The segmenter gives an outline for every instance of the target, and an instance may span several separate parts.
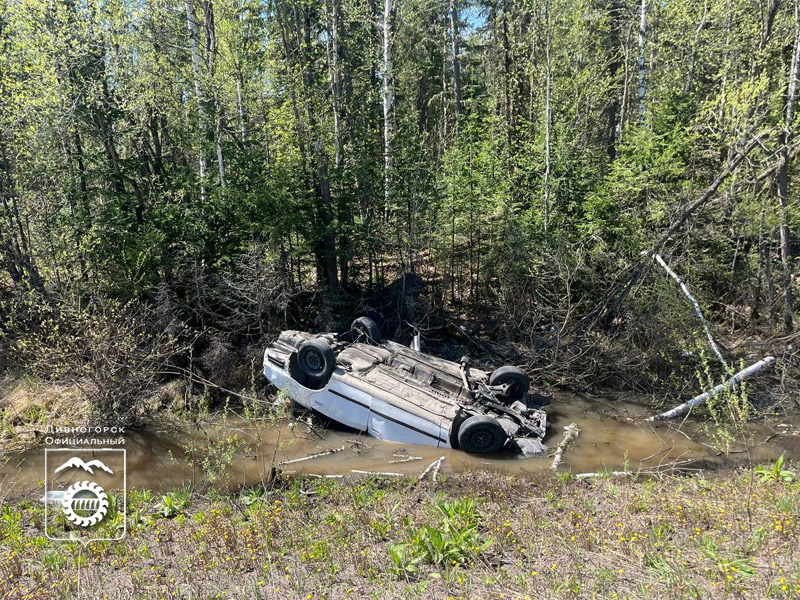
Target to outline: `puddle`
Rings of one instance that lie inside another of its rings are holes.
[[[205,483],[207,478],[199,462],[200,456],[211,460],[227,451],[230,437],[237,437],[242,441],[235,449],[232,462],[226,469],[215,469],[219,476],[216,483],[235,487],[260,483],[268,477],[270,464],[293,460],[344,446],[344,450],[307,460],[283,465],[282,470],[304,474],[352,476],[354,471],[387,472],[417,475],[441,455],[446,457],[441,472],[487,470],[523,475],[549,469],[552,457],[517,459],[502,456],[476,456],[455,450],[388,442],[351,432],[324,429],[315,434],[303,423],[286,421],[254,423],[231,417],[191,430],[176,430],[168,424],[155,423],[126,433],[128,488],[144,488],[160,491],[187,485]],[[747,461],[747,453],[738,448],[724,457],[705,444],[710,443],[699,424],[686,422],[679,433],[671,424],[650,425],[640,421],[649,414],[639,403],[558,393],[547,410],[552,426],[545,441],[552,451],[563,437],[563,429],[573,421],[580,429],[580,435],[566,450],[561,468],[577,473],[605,470],[652,470],[678,463],[684,468],[699,467],[709,468],[730,466]],[[9,494],[24,495],[38,489],[44,473],[44,450],[40,447],[6,456],[0,468],[0,499]],[[782,453],[793,459],[800,459],[800,417],[786,427],[775,429],[764,423],[751,424],[750,432],[755,445],[749,450],[753,462],[772,462]],[[410,456],[420,458],[406,462],[398,462]],[[193,467],[191,447],[196,449]]]

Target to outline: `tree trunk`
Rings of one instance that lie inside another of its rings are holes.
[[[622,143],[624,129],[628,116],[629,92],[632,76],[632,69],[630,65],[631,51],[630,47],[632,35],[633,23],[631,23],[628,29],[624,50],[624,74],[622,96],[620,104],[620,115],[617,127],[617,131],[616,140],[617,144]]]
[[[213,91],[214,132],[206,131],[207,139],[213,135],[217,161],[220,187],[226,188],[226,173],[223,146],[223,139],[224,127],[222,106],[219,99],[219,92],[215,84],[215,71],[217,50],[215,20],[213,6],[213,0],[205,0],[203,5],[204,11],[204,24],[206,36],[206,68]]]
[[[608,12],[610,36],[609,43],[609,47],[611,50],[611,58],[608,63],[608,73],[611,80],[616,83],[621,67],[618,50],[621,42],[620,29],[620,7],[616,1],[612,0],[609,4]],[[617,120],[620,109],[620,102],[618,98],[615,94],[608,104],[607,111],[608,118],[607,143],[607,152],[609,160],[613,161],[616,157],[617,131]]]
[[[506,123],[507,142],[510,150],[513,144],[514,136],[514,121],[512,99],[510,90],[511,76],[511,59],[510,44],[508,28],[509,13],[508,0],[504,0],[502,24],[503,66],[504,70],[504,76],[503,80]]]
[[[27,277],[27,283],[33,288],[44,293],[44,281],[35,264],[33,253],[21,217],[17,200],[18,196],[12,171],[12,159],[7,152],[6,146],[3,142],[0,146],[0,206],[0,215],[4,217],[5,224],[0,220],[0,257],[4,257],[5,267],[15,285],[19,286]]]
[[[393,0],[384,0],[383,25],[383,105],[384,127],[384,208],[387,218],[391,205],[391,199],[393,168],[393,155],[392,146],[394,131],[394,90],[392,56],[392,36]]]
[[[207,117],[205,113],[204,102],[204,97],[201,92],[202,64],[202,58],[199,43],[199,29],[193,4],[193,0],[185,0],[185,5],[192,63],[193,76],[196,100],[198,104],[198,116],[200,124],[200,128],[204,133],[207,129]],[[205,190],[205,181],[207,166],[204,143],[201,143],[199,163],[199,171],[201,199],[204,200],[206,195]]]
[[[338,287],[338,278],[335,235],[333,227],[333,203],[330,188],[328,157],[320,140],[318,119],[311,98],[313,92],[308,53],[312,47],[311,22],[308,7],[304,5],[302,15],[298,15],[295,7],[295,22],[298,39],[297,55],[300,71],[303,96],[316,163],[319,198],[319,213],[323,228],[321,242],[317,246],[317,262],[328,288],[332,290]],[[291,60],[288,53],[286,59]],[[303,37],[299,39],[301,32]]]
[[[753,149],[761,145],[768,135],[763,134],[753,137],[744,148],[738,153],[734,157],[701,196],[689,205],[680,215],[662,234],[651,248],[641,253],[642,257],[625,284],[616,287],[606,298],[601,306],[603,321],[610,322],[615,316],[617,310],[622,304],[649,264],[650,258],[660,251],[673,234],[687,221],[692,214],[709,200],[724,181],[730,176]]]
[[[784,327],[787,332],[793,331],[793,318],[794,296],[792,286],[792,272],[790,252],[790,237],[788,212],[789,196],[789,147],[792,142],[793,134],[793,121],[797,102],[798,78],[798,71],[800,60],[800,3],[795,2],[795,36],[788,83],[788,90],[785,117],[785,126],[778,136],[779,152],[779,166],[777,174],[778,192],[778,198],[780,210],[780,235],[781,257],[783,272],[784,300]]]
[[[328,36],[328,43],[326,47],[328,58],[328,63],[331,93],[331,100],[333,115],[335,151],[335,163],[337,170],[341,169],[343,162],[343,137],[341,131],[341,117],[340,113],[341,97],[341,90],[339,68],[339,60],[340,56],[338,28],[338,0],[331,0],[331,12],[328,11],[327,2],[325,4],[325,10],[326,28]]]
[[[545,109],[545,161],[544,184],[544,228],[546,233],[548,228],[550,212],[550,145],[551,123],[551,42],[550,19],[550,7],[548,1],[545,5],[546,35],[545,51],[546,55],[546,86]]]
[[[697,48],[699,43],[699,37],[707,21],[708,15],[708,2],[705,0],[703,8],[703,15],[695,31],[693,42],[691,48],[689,62],[689,66],[684,87],[684,94],[688,94],[692,89],[694,73],[696,61]]]
[[[243,146],[247,139],[247,117],[243,99],[243,82],[241,70],[237,74],[236,90],[237,94],[237,107],[240,125],[240,140]]]
[[[451,38],[451,44],[453,68],[454,92],[454,104],[456,124],[456,131],[458,131],[458,126],[461,110],[461,92],[460,71],[459,48],[459,32],[458,27],[459,17],[457,4],[457,0],[449,0],[450,12]]]
[[[641,0],[639,32],[639,48],[638,71],[638,103],[640,122],[643,123],[645,118],[646,106],[645,100],[646,92],[646,62],[645,58],[646,52],[647,12],[647,0]]]

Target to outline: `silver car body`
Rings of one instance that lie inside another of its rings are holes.
[[[391,341],[383,340],[379,343],[352,342],[344,344],[337,342],[336,334],[311,334],[299,331],[285,331],[265,351],[263,364],[264,376],[297,403],[342,424],[381,439],[448,448],[457,446],[457,425],[470,415],[485,413],[484,409],[472,401],[472,395],[465,387],[459,364],[428,355]],[[317,389],[302,384],[297,375],[296,355],[301,344],[313,338],[323,339],[337,349],[335,368],[324,386]],[[527,456],[538,454],[547,449],[540,441],[546,428],[546,417],[542,411],[526,410],[524,405],[518,408],[524,411],[529,421],[533,418],[536,434],[524,440],[522,453]],[[470,381],[488,381],[488,373],[473,368],[469,370]],[[515,426],[502,423],[508,430],[510,439],[514,439]],[[500,421],[512,421],[510,417]]]

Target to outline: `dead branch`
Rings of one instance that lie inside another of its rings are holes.
[[[315,454],[295,459],[280,462],[279,465],[280,466],[297,463],[329,455],[345,450],[346,446],[341,446],[341,447],[333,449],[326,450],[322,452]]]
[[[447,458],[443,456],[438,459],[430,464],[421,474],[418,478],[418,481],[422,481],[431,470],[435,468],[437,475],[442,462]],[[436,476],[434,474],[434,480],[436,480]]]
[[[749,141],[742,151],[737,153],[729,162],[725,168],[699,198],[686,207],[680,215],[665,231],[649,250],[642,252],[643,256],[622,288],[613,290],[602,304],[601,309],[605,309],[602,319],[609,322],[623,303],[646,269],[652,256],[660,251],[673,234],[684,224],[695,211],[701,207],[713,196],[724,181],[734,172],[749,153],[770,136],[767,132],[757,135]]]
[[[398,460],[393,460],[389,461],[389,464],[398,464],[416,461],[418,460],[422,460],[422,457],[416,456],[408,456],[408,457]]]
[[[572,423],[564,429],[565,435],[564,439],[559,443],[556,449],[553,461],[550,468],[554,470],[558,469],[563,459],[563,453],[569,443],[580,434],[580,430],[575,423]]]
[[[608,476],[631,476],[634,474],[630,471],[613,471],[607,473],[595,472],[583,473],[575,475],[575,479],[579,479],[596,478]]]
[[[351,473],[375,476],[401,477],[404,475],[402,473],[390,472],[378,472],[358,470],[350,470]]]
[[[702,323],[706,333],[710,346],[722,364],[727,373],[729,368],[711,333],[708,323],[703,314],[698,302],[690,292],[683,279],[676,274],[667,264],[660,255],[656,253],[653,257],[679,285],[684,294],[692,304],[698,317]]]
[[[723,383],[666,412],[650,417],[645,421],[668,420],[684,414],[695,406],[704,402],[710,398],[718,395],[725,390],[733,387],[739,384],[746,378],[754,374],[771,365],[775,362],[775,358],[771,355],[737,373]]]

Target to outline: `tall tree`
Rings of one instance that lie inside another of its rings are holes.
[[[780,214],[780,235],[781,257],[783,269],[784,307],[783,315],[784,327],[788,332],[793,330],[793,318],[794,296],[792,286],[792,268],[790,252],[789,208],[789,170],[790,154],[789,147],[793,139],[793,131],[798,92],[798,80],[800,65],[800,2],[795,2],[794,9],[794,19],[795,31],[793,47],[788,75],[785,115],[784,123],[778,135],[779,153],[779,165],[777,175],[777,183]]]
[[[644,122],[646,111],[646,73],[647,69],[646,64],[647,36],[647,14],[648,4],[647,0],[641,0],[639,22],[639,47],[638,70],[638,106],[640,122]]]
[[[198,119],[203,136],[207,136],[208,124],[208,117],[206,112],[204,95],[202,91],[202,58],[199,39],[200,35],[193,0],[185,0],[185,6],[190,49],[191,54],[195,99],[197,103]],[[201,140],[199,155],[199,174],[201,199],[205,199],[206,193],[205,183],[206,179],[207,161],[204,144]]]
[[[383,95],[384,145],[384,209],[387,215],[391,208],[393,168],[394,108],[395,95],[394,84],[394,70],[392,60],[392,52],[393,38],[392,25],[394,13],[393,0],[384,0],[382,29],[383,33],[383,66],[382,73]]]

